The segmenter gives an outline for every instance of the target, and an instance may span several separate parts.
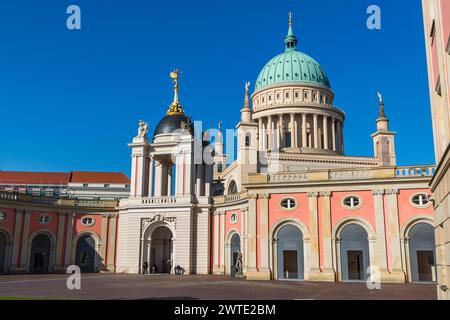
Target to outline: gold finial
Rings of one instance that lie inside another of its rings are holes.
[[[179,71],[176,67],[170,74],[170,76],[173,80],[174,86],[174,99],[167,112],[168,115],[180,114],[184,114],[184,110],[183,110],[181,105],[179,102],[178,91],[178,87]]]
[[[289,19],[289,26],[292,26],[293,14],[294,13],[290,12],[288,13]]]

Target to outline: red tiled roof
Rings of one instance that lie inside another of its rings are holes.
[[[48,184],[59,185],[57,184],[67,185],[70,179],[70,173],[56,172],[35,172],[13,171],[0,171],[0,183],[3,184]]]
[[[77,171],[73,171],[71,177],[70,182],[83,183],[116,183],[123,184],[121,183],[130,184],[130,179],[126,175],[120,172],[97,172]]]

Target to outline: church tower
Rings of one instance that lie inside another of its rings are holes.
[[[244,106],[241,110],[241,120],[237,126],[238,143],[237,148],[237,163],[239,167],[240,179],[241,184],[247,182],[249,173],[257,173],[258,167],[258,124],[253,122],[252,117],[252,111],[250,107],[249,96],[249,91],[250,81],[245,84]]]
[[[376,119],[377,127],[377,131],[372,135],[374,147],[374,154],[375,158],[378,158],[380,166],[396,166],[396,161],[395,142],[394,140],[395,136],[395,132],[389,130],[389,120],[385,113],[383,100],[382,95],[378,92],[379,100],[379,113],[377,121]]]

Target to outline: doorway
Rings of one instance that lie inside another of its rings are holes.
[[[303,244],[303,235],[300,229],[293,225],[289,224],[282,227],[279,231],[277,235],[277,273],[278,279],[304,279],[304,267]]]
[[[341,275],[343,281],[363,281],[368,279],[370,275],[369,270],[370,260],[368,239],[368,235],[365,229],[357,224],[353,223],[345,226],[340,233],[340,259]]]
[[[7,243],[7,239],[5,235],[1,232],[0,233],[0,274],[4,273],[5,271],[5,265],[6,255]]]
[[[429,223],[418,223],[411,228],[409,232],[409,250],[410,260],[411,280],[414,282],[428,282],[435,281],[433,273],[433,269],[435,265],[435,248],[434,229]]]
[[[169,228],[164,226],[160,226],[153,231],[151,238],[150,259],[149,264],[150,272],[155,273],[171,273],[173,266],[173,239],[172,233]]]
[[[359,250],[349,250],[347,252],[348,270],[348,274],[349,280],[364,280],[363,259],[363,251]]]
[[[233,279],[235,277],[237,269],[237,265],[239,253],[241,252],[240,245],[240,237],[236,232],[232,237],[230,243],[230,264],[231,262],[230,269],[230,275]]]
[[[433,281],[432,271],[432,267],[434,264],[434,252],[430,250],[418,250],[417,253],[418,275],[419,281],[424,281],[429,282]]]
[[[96,253],[95,248],[95,242],[94,238],[90,235],[84,235],[78,239],[77,243],[76,254],[76,263],[80,268],[81,272],[95,272],[95,257]]]
[[[30,273],[49,273],[50,252],[51,240],[47,235],[43,234],[39,234],[33,239],[31,248],[30,263]]]

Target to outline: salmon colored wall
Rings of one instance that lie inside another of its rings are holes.
[[[210,223],[211,229],[210,227],[211,232],[210,239],[210,253],[211,251],[210,260],[210,265],[211,271],[214,266],[215,261],[214,259],[215,255],[215,251],[214,249],[215,245],[214,241],[215,237],[215,231],[216,233],[215,226],[215,219],[219,217],[217,216],[216,218],[214,215],[214,211],[211,215],[210,219]],[[120,225],[118,222],[117,230],[117,234],[119,234],[119,231],[118,229]],[[116,237],[116,241],[117,239],[119,237]],[[117,247],[116,245],[116,249],[117,251]]]
[[[108,218],[103,218],[101,214],[78,214],[75,216],[74,227],[74,236],[78,235],[83,232],[86,231],[92,232],[97,234],[98,238],[99,236],[99,239],[102,233],[102,223],[103,219],[107,219]],[[85,217],[92,217],[96,220],[93,226],[84,226],[82,223],[82,219]]]
[[[447,0],[441,0],[441,17],[442,25],[443,31],[442,29],[444,44],[443,42],[444,47],[444,51],[445,50],[450,33],[450,2]]]
[[[51,233],[56,237],[57,235],[58,220],[58,216],[57,212],[41,211],[32,211],[31,215],[30,224],[30,231],[29,235],[38,230],[45,230]],[[51,220],[49,224],[43,224],[39,223],[39,217],[42,215],[49,215],[51,216]]]
[[[15,211],[14,209],[0,208],[0,212],[3,212],[7,214],[6,220],[2,221],[0,221],[0,229],[6,229],[9,233],[12,238],[13,236],[14,227],[15,219]]]
[[[414,194],[419,193],[423,193],[430,194],[430,189],[406,189],[404,190],[400,190],[398,195],[399,219],[400,231],[406,222],[414,216],[423,215],[427,215],[431,217],[433,216],[433,207],[434,206],[430,205],[426,208],[417,208],[411,205],[410,201],[410,197]]]
[[[375,221],[374,208],[373,195],[371,191],[346,191],[344,192],[332,192],[331,200],[331,212],[332,230],[336,229],[336,224],[343,219],[348,217],[355,216],[363,218],[369,222],[375,230]],[[361,207],[357,209],[348,209],[342,206],[342,202],[344,198],[349,195],[354,195],[359,197],[364,201]]]
[[[225,241],[226,243],[228,237],[231,230],[236,230],[241,238],[241,245],[242,243],[241,225],[242,219],[242,215],[240,211],[241,210],[228,210],[230,211],[226,211],[225,222]],[[231,216],[234,212],[238,214],[238,220],[236,223],[232,223],[231,220]]]
[[[306,193],[293,193],[291,194],[271,194],[269,201],[269,230],[281,220],[287,218],[294,218],[302,222],[309,228],[309,216],[308,201],[308,197]],[[286,197],[291,197],[296,199],[298,205],[297,208],[291,211],[281,209],[280,204],[281,200]]]

